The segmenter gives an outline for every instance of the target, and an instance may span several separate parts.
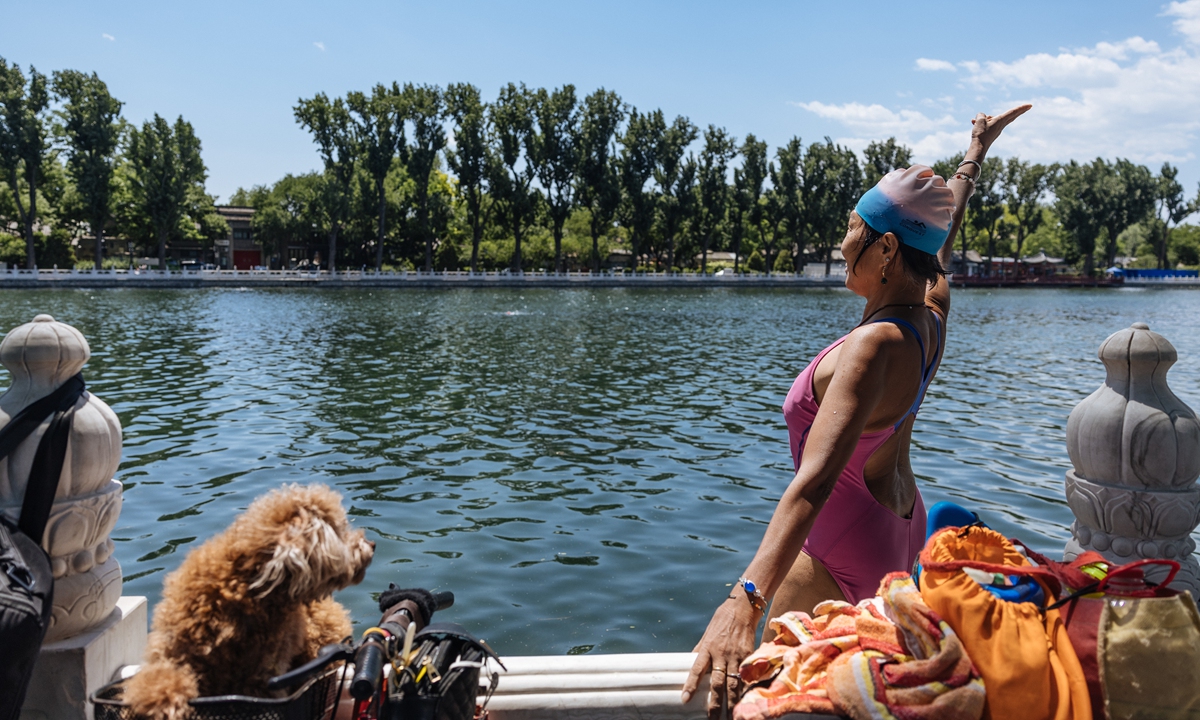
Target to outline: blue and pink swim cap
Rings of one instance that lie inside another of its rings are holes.
[[[908,168],[896,169],[886,175],[858,201],[855,210],[868,226],[880,233],[892,232],[904,244],[930,254],[937,254],[949,235],[955,203],[952,191],[947,187],[943,178],[935,174],[928,166],[914,165]]]

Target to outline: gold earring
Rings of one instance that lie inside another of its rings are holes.
[[[886,273],[887,265],[888,258],[884,257],[884,264],[881,270],[881,284],[886,285],[888,281],[886,277]]]

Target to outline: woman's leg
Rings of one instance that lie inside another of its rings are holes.
[[[801,552],[774,596],[767,616],[772,619],[790,611],[801,611],[810,613],[817,604],[826,600],[845,600],[844,595],[832,576],[822,564],[805,553]],[[766,642],[774,638],[775,634],[768,625],[763,634],[762,642]]]

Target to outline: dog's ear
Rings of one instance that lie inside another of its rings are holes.
[[[321,513],[303,512],[282,528],[271,555],[263,564],[250,589],[258,590],[257,597],[261,598],[283,585],[291,599],[298,600],[316,599],[351,583],[370,560],[369,544],[362,538],[362,532],[349,532],[345,538]],[[367,546],[365,559],[363,550],[361,546]]]
[[[339,555],[344,555],[336,531],[319,515],[303,511],[281,528],[270,557],[266,559],[250,588],[257,591],[257,597],[263,598],[282,585],[292,599],[304,598],[325,581],[320,555],[332,551]]]

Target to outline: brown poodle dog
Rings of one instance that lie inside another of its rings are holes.
[[[374,544],[350,527],[338,493],[321,484],[304,487],[291,484],[257,499],[227,530],[190,552],[180,567],[166,578],[162,599],[157,606],[143,666],[126,684],[124,698],[136,713],[157,720],[178,720],[188,713],[188,701],[196,697],[231,694],[268,697],[267,681],[313,658],[321,646],[339,641],[352,633],[347,611],[330,597],[333,591],[361,582],[373,555]]]

